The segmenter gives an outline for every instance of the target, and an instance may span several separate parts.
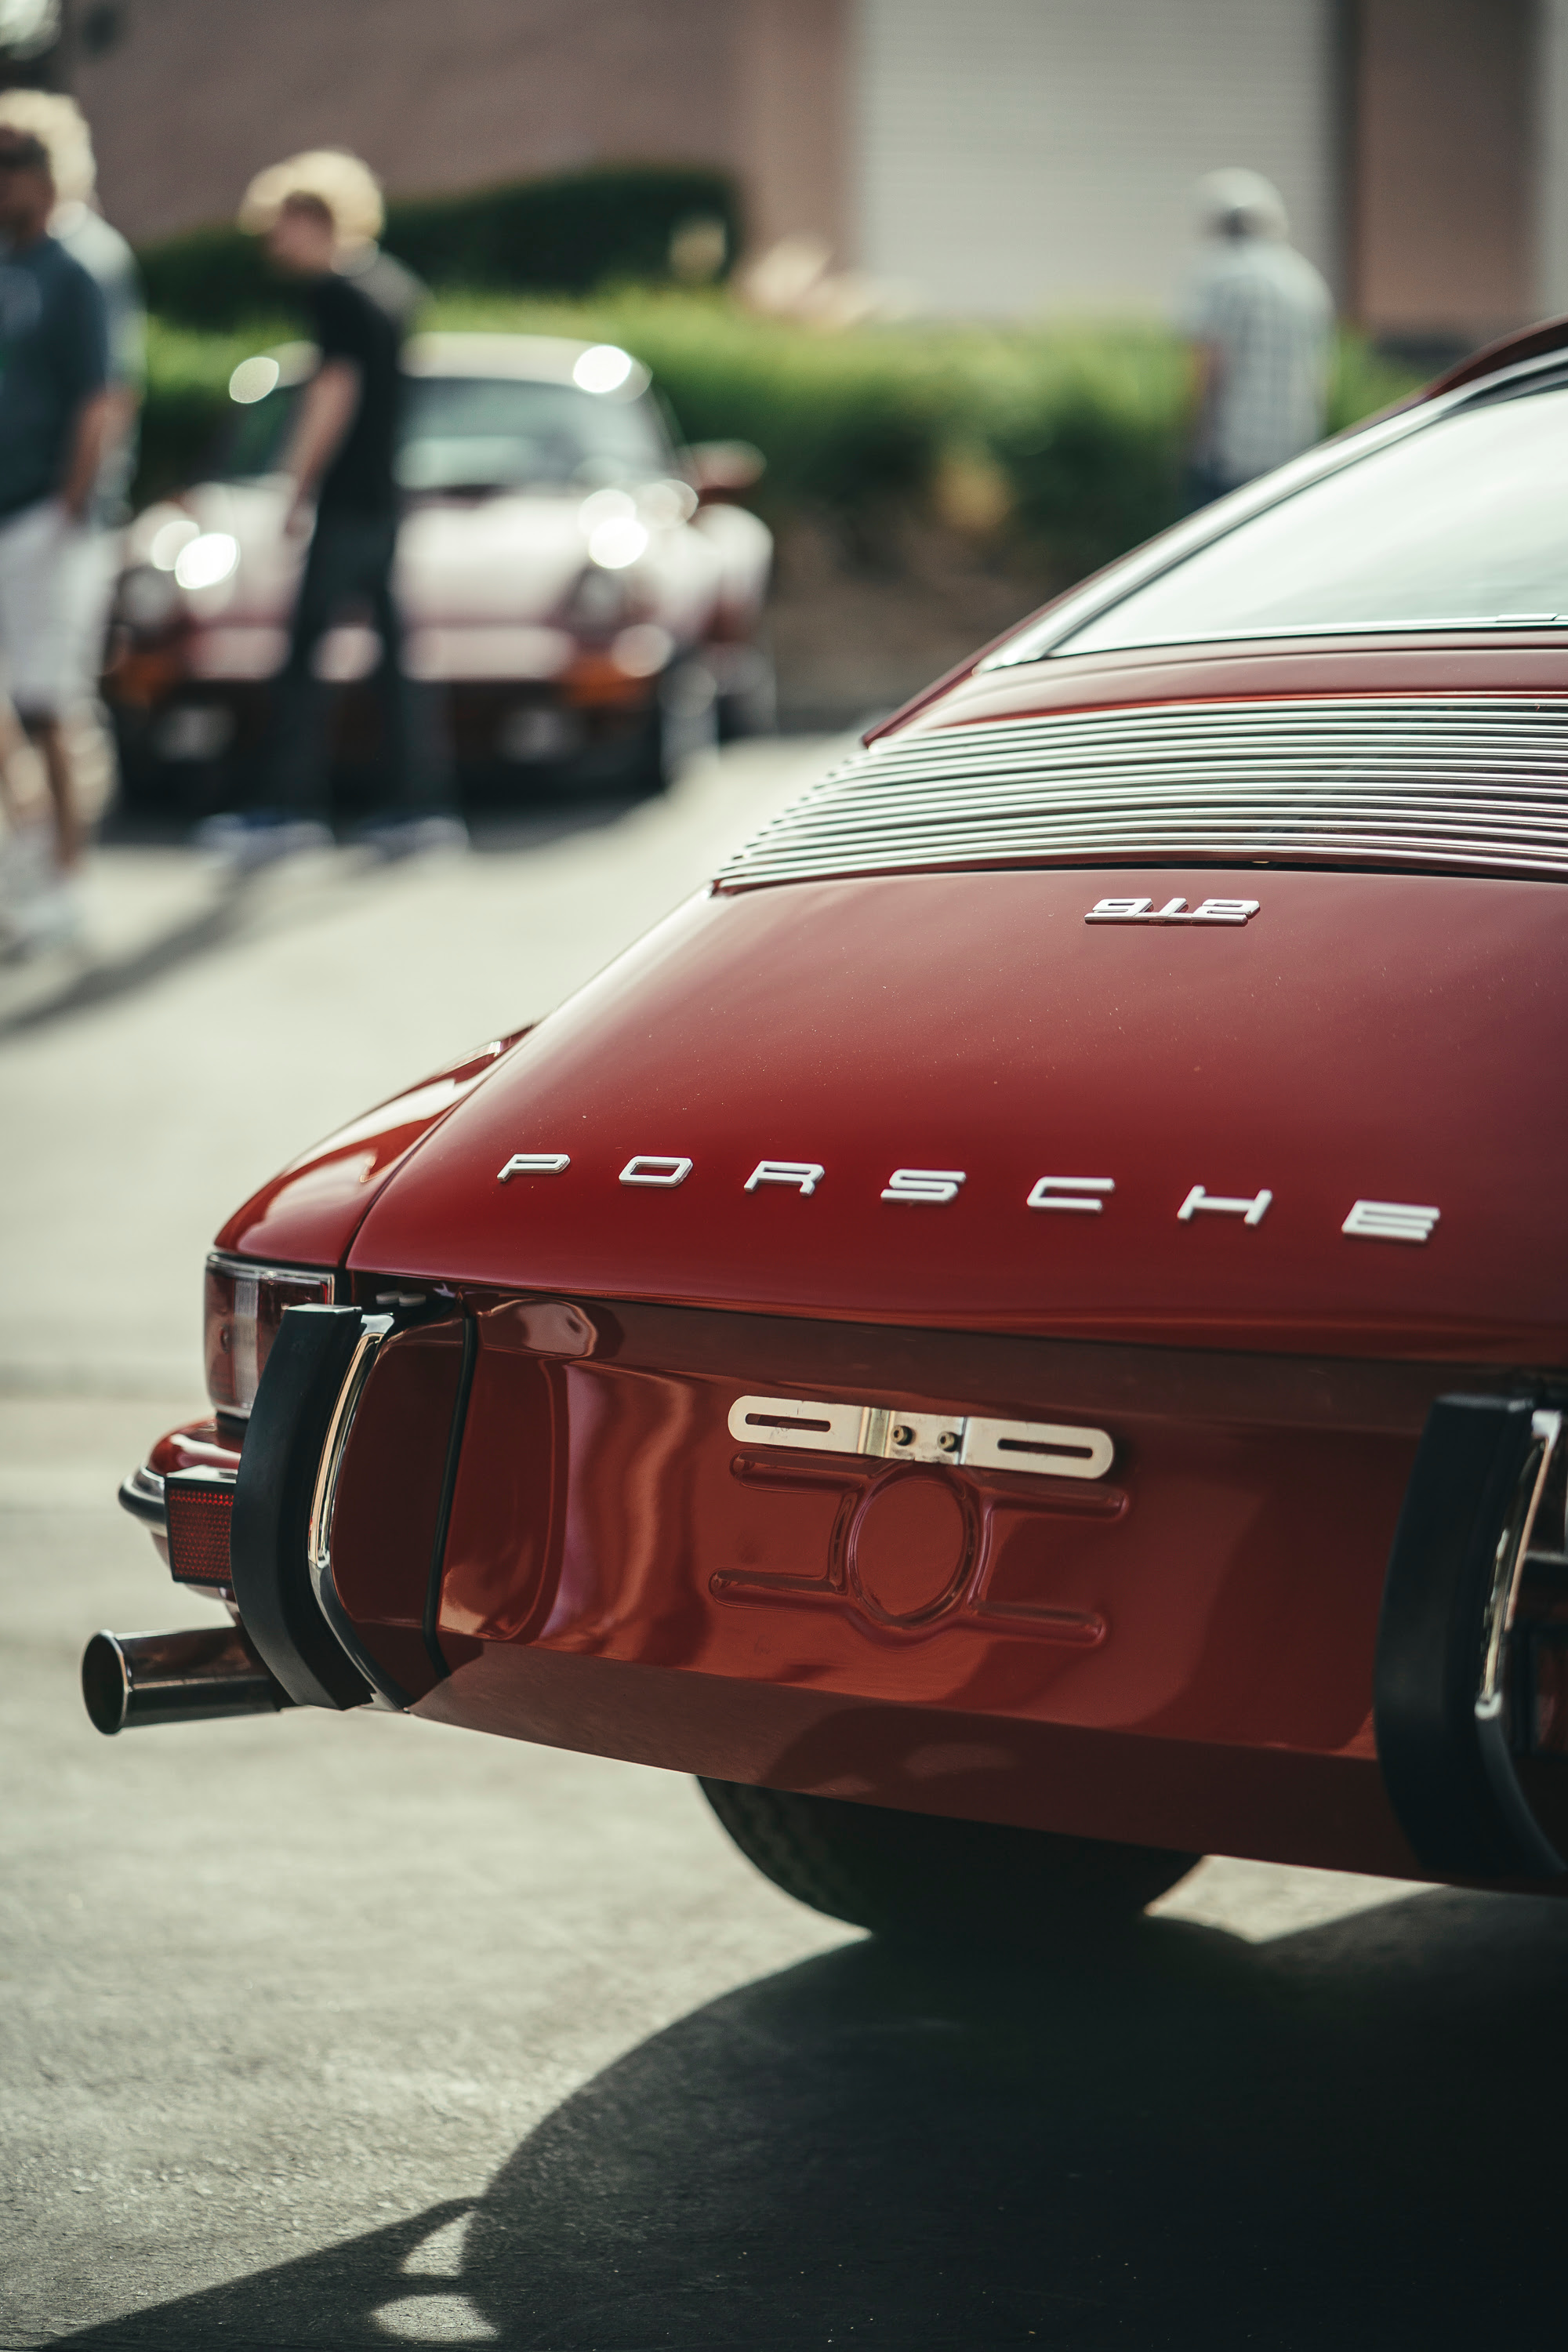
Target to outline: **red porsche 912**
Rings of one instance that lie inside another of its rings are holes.
[[[1393,1874],[1560,1885],[1568,1852],[1568,1269],[1555,1205],[1568,1148],[1568,325],[1500,346],[1409,405],[1205,510],[1069,594],[883,727],[640,943],[538,1024],[487,1045],[310,1150],[235,1213],[205,1272],[210,1419],[164,1435],[122,1490],[184,1585],[222,1597],[230,1628],[91,1641],[84,1692],[100,1728],[284,1706],[378,1707],[695,1773],[740,1847],[794,1895],[873,1928],[1035,1932],[1142,1906],[1207,1851]]]

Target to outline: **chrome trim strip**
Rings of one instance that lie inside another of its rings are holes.
[[[212,1251],[207,1254],[205,1263],[207,1268],[246,1279],[258,1281],[312,1279],[326,1284],[326,1296],[318,1303],[328,1305],[336,1303],[336,1274],[331,1268],[303,1265],[283,1265],[252,1259],[225,1252]]]
[[[339,1597],[332,1576],[331,1541],[339,1474],[359,1403],[382,1344],[396,1325],[394,1314],[366,1316],[335,1403],[317,1471],[307,1532],[307,1564],[312,1588],[321,1613],[344,1652],[374,1692],[373,1704],[395,1711],[405,1711],[411,1703],[408,1696],[369,1654]]]
[[[121,1482],[116,1493],[120,1507],[144,1524],[166,1535],[166,1516],[164,1497],[164,1478],[143,1464],[137,1466]]]
[[[844,1402],[743,1395],[731,1406],[727,1424],[731,1436],[745,1445],[865,1455],[888,1460],[994,1468],[1018,1473],[1090,1480],[1101,1479],[1111,1467],[1115,1449],[1108,1432],[1095,1428],[1009,1421],[978,1416],[921,1413]]]
[[[1563,1434],[1563,1413],[1550,1409],[1532,1412],[1530,1446],[1495,1552],[1491,1580],[1482,1621],[1482,1671],[1475,1704],[1476,1720],[1484,1725],[1502,1718],[1507,1644],[1516,1614],[1519,1591],[1553,1457]]]

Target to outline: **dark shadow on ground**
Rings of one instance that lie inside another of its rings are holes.
[[[147,987],[177,968],[224,950],[244,934],[251,919],[254,877],[215,877],[209,901],[123,955],[97,957],[73,967],[52,987],[0,1015],[0,1040],[41,1028]],[[476,818],[471,830],[472,850],[479,856],[521,855],[584,832],[604,829],[620,821],[637,802],[605,799]],[[121,845],[177,845],[183,835],[151,824],[122,826],[114,838]],[[367,877],[384,870],[350,845],[343,853],[345,877],[357,858]],[[318,901],[317,913],[341,910],[340,899]]]
[[[572,797],[511,811],[492,809],[470,811],[468,818],[472,848],[479,855],[511,854],[543,847],[582,833],[611,828],[633,811],[647,804],[643,797],[605,797],[601,798]]]
[[[538,792],[508,804],[490,803],[466,810],[474,848],[481,853],[543,845],[582,831],[600,829],[616,823],[633,808],[644,804],[641,796],[563,792],[553,794]],[[108,814],[97,837],[105,847],[179,847],[190,840],[194,821],[190,816],[116,807]],[[345,816],[337,828],[344,843],[352,839],[353,820]]]
[[[1147,1923],[1115,1945],[1044,1968],[902,1956],[854,1945],[733,1993],[659,2034],[584,2086],[524,2141],[479,2201],[446,2264],[415,2251],[462,2209],[444,2207],[330,2251],[68,2339],[81,2347],[331,2346],[488,2341],[558,2352],[875,2345],[916,2348],[1037,2344],[1084,2352],[1557,2352],[1563,2340],[1563,2007],[1568,1980],[1568,1904],[1436,1892],[1258,1948],[1176,1922]]]
[[[52,991],[0,1016],[0,1039],[33,1031],[144,988],[180,966],[217,951],[230,943],[242,929],[247,899],[246,880],[236,877],[216,884],[211,901],[120,957],[94,958],[71,970]]]

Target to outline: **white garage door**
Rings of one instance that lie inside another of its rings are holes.
[[[1331,0],[858,0],[856,68],[860,263],[874,273],[910,282],[936,310],[991,314],[1047,310],[1129,313],[1169,306],[1191,244],[1190,190],[1196,176],[1221,164],[1246,164],[1277,182],[1289,207],[1295,241],[1333,278],[1333,89]]]

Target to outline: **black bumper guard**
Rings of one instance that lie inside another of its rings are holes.
[[[331,1570],[331,1519],[338,1472],[360,1397],[384,1339],[420,1318],[416,1315],[364,1314],[356,1307],[299,1306],[285,1310],[248,1420],[234,1496],[229,1552],[234,1596],[246,1632],[274,1676],[296,1703],[343,1710],[370,1702],[399,1710],[409,1697],[369,1654],[338,1598]]]
[[[1447,1876],[1512,1879],[1560,1876],[1568,1866],[1534,1816],[1521,1784],[1516,1762],[1535,1742],[1535,1646],[1563,1630],[1561,1619],[1534,1613],[1537,1595],[1568,1600],[1564,1412],[1538,1399],[1456,1395],[1436,1400],[1429,1412],[1394,1538],[1382,1603],[1374,1672],[1374,1729],[1383,1774],[1395,1814],[1422,1866]]]

